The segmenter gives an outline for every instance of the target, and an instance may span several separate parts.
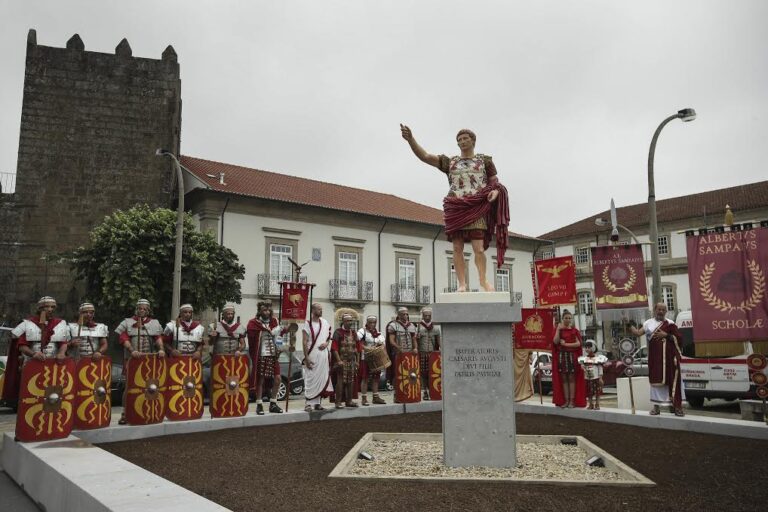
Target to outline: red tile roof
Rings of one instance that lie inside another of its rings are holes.
[[[437,209],[392,195],[273,172],[255,169],[187,156],[182,156],[180,160],[182,165],[213,190],[238,195],[261,198],[364,214],[385,218],[396,219],[440,226],[444,225],[442,210]],[[531,237],[509,232],[512,237],[530,239]],[[220,184],[219,174],[224,172],[226,185]],[[350,196],[356,200],[350,202]]]
[[[739,212],[768,207],[768,181],[754,183],[656,201],[658,223],[675,221],[697,217],[701,218],[700,225],[704,224],[703,216],[706,211],[709,225],[722,224],[726,205],[730,206],[738,223]],[[595,218],[599,217],[608,220],[610,211],[606,210],[543,235],[539,238],[552,240],[596,233]],[[616,209],[618,222],[627,227],[647,227],[649,222],[647,202]]]

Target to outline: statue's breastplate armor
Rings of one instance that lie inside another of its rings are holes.
[[[456,156],[451,159],[448,175],[450,186],[449,196],[463,197],[469,195],[474,195],[487,185],[487,177],[483,157],[477,156],[467,159]]]

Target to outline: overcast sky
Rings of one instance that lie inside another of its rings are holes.
[[[439,208],[448,185],[438,171],[418,161],[400,136],[399,122],[408,124],[423,147],[433,153],[456,154],[455,133],[466,126],[478,134],[476,151],[492,155],[511,197],[511,230],[535,236],[606,209],[612,196],[619,207],[647,201],[647,152],[653,132],[664,118],[684,107],[694,107],[700,117],[693,123],[672,122],[664,129],[656,151],[656,197],[660,199],[767,179],[768,137],[768,2],[762,1],[482,1],[417,0],[291,1],[133,1],[129,2],[0,0],[0,111],[0,172],[16,170],[27,30],[35,27],[39,44],[62,47],[73,33],[79,33],[89,51],[112,52],[123,36],[129,40],[134,56],[158,58],[168,44],[174,45],[181,66],[183,109],[182,154],[391,193]]]

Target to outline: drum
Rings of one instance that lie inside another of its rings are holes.
[[[377,345],[369,349],[365,348],[365,360],[368,366],[369,372],[379,372],[391,366],[391,362],[387,354],[385,345]]]

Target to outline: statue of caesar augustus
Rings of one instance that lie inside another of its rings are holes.
[[[446,175],[450,189],[443,202],[446,237],[453,243],[453,259],[457,280],[457,292],[467,291],[466,270],[463,254],[465,241],[471,243],[481,286],[485,291],[494,291],[493,285],[486,280],[486,252],[494,235],[496,239],[498,267],[502,267],[507,246],[509,217],[508,197],[506,189],[498,180],[495,166],[490,156],[475,153],[476,136],[471,130],[461,129],[455,138],[462,154],[452,157],[430,154],[417,143],[410,128],[400,124],[402,137],[408,142],[415,155],[422,161],[438,169]]]

